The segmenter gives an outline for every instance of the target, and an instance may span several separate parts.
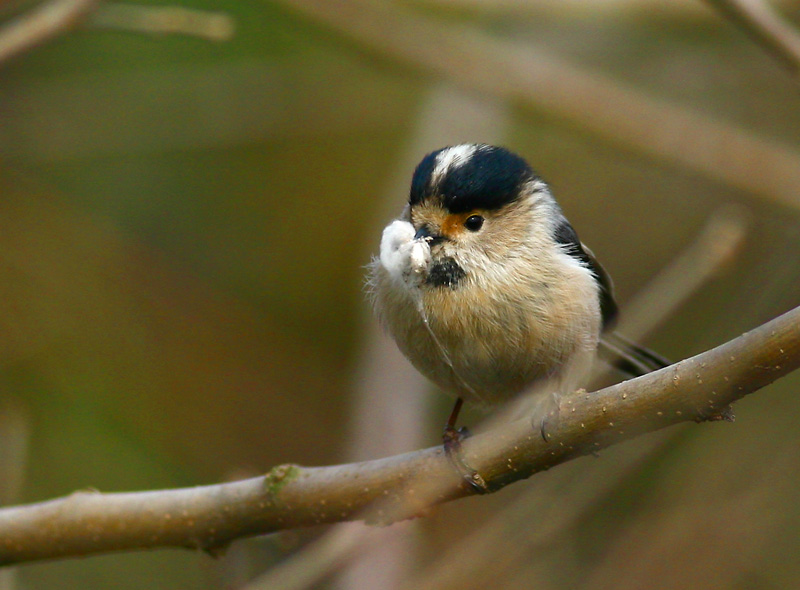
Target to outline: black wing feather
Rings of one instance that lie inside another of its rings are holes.
[[[632,376],[639,376],[670,365],[670,361],[654,352],[638,345],[611,330],[619,312],[613,293],[613,283],[609,275],[596,259],[591,251],[581,243],[575,231],[566,219],[562,218],[554,233],[555,240],[564,247],[565,252],[582,262],[595,276],[599,285],[600,306],[604,333],[600,343],[600,351],[609,363],[619,370]]]
[[[561,223],[555,228],[554,237],[557,243],[562,245],[566,253],[582,262],[595,276],[599,285],[600,307],[603,323],[603,329],[607,330],[612,326],[618,315],[618,308],[613,293],[613,283],[609,275],[587,247],[581,243],[575,230],[566,219],[562,218]]]

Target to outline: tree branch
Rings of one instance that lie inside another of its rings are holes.
[[[357,519],[392,521],[416,514],[426,506],[470,495],[440,449],[431,448],[379,460],[327,467],[307,468],[287,464],[273,469],[265,476],[231,483],[172,490],[125,493],[78,492],[66,498],[0,510],[0,565],[132,549],[174,546],[216,551],[237,538],[290,528]],[[800,306],[774,320],[723,345],[659,371],[589,394],[575,395],[562,399],[560,415],[548,425],[549,443],[525,420],[505,424],[464,441],[465,460],[480,472],[494,490],[558,464],[644,433],[682,422],[720,419],[731,403],[800,367]]]
[[[113,2],[105,2],[93,14],[90,20],[92,27],[110,28],[154,35],[187,35],[218,42],[229,41],[234,36],[236,27],[234,19],[226,13],[196,9],[178,6],[150,6]]]
[[[0,65],[60,35],[68,32],[87,21],[97,27],[116,28],[151,34],[177,34],[190,35],[214,41],[226,41],[231,39],[235,31],[235,24],[232,18],[224,13],[196,10],[174,6],[151,7],[117,3],[100,4],[100,0],[52,0],[22,15],[0,28]]]
[[[7,61],[61,34],[71,30],[77,26],[99,2],[99,0],[53,0],[17,18],[0,29],[0,63]]]

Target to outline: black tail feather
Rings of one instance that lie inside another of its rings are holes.
[[[640,346],[617,333],[610,332],[603,335],[599,349],[600,355],[611,365],[622,372],[634,377],[643,375],[673,364],[669,360],[655,352]]]

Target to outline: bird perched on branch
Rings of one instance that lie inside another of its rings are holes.
[[[450,455],[460,439],[454,426],[463,400],[488,408],[524,395],[564,395],[585,384],[599,347],[609,349],[617,358],[616,364],[632,374],[642,374],[669,364],[661,357],[611,333],[617,310],[610,278],[564,216],[547,185],[522,158],[504,148],[480,144],[463,144],[434,151],[423,158],[413,174],[408,202],[399,218],[390,223],[383,232],[379,256],[372,262],[369,282],[377,315],[403,353],[420,372],[457,400],[445,430],[445,446]]]

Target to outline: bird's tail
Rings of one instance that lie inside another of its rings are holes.
[[[634,377],[640,376],[673,364],[669,360],[657,353],[636,344],[625,337],[615,332],[606,332],[602,338],[598,350],[601,358],[620,371]]]

